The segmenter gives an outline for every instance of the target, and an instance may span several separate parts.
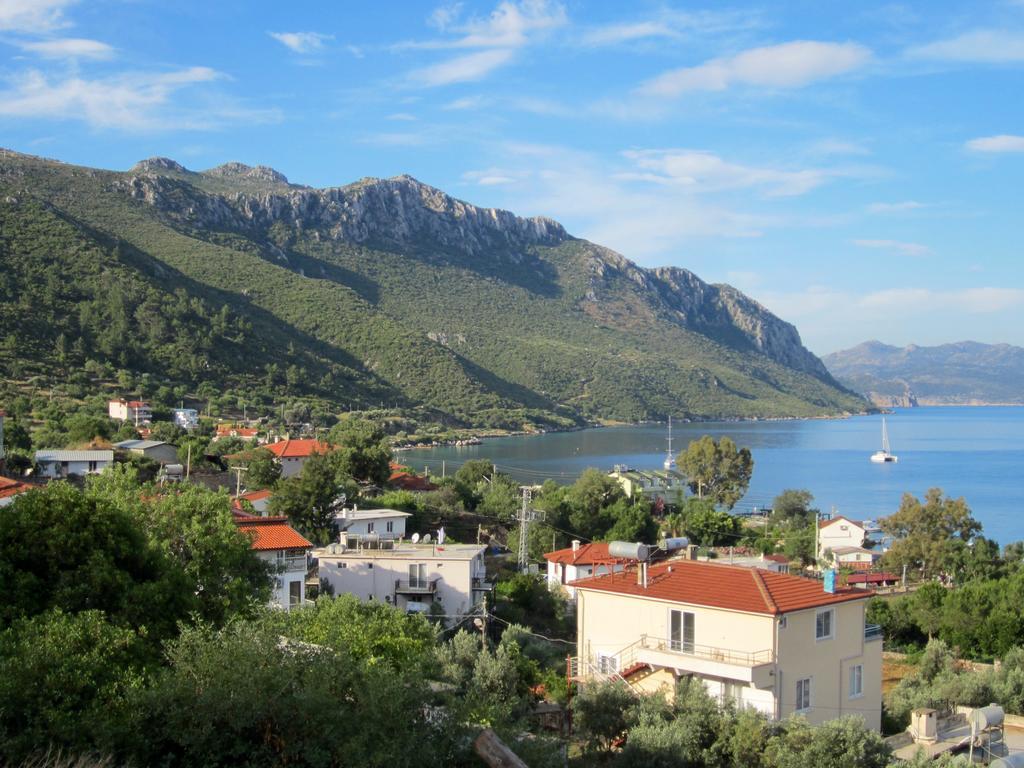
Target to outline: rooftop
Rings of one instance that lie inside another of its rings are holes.
[[[404,559],[421,559],[426,558],[456,560],[471,560],[485,551],[486,547],[482,545],[458,544],[437,545],[436,543],[419,544],[403,541],[392,549],[348,548],[336,553],[331,553],[327,547],[314,550],[314,555],[321,559],[365,559],[369,558]]]
[[[843,516],[836,516],[831,518],[820,520],[818,524],[819,528],[824,528],[835,523],[840,521],[857,526],[858,527],[863,528],[862,524],[851,520]]]
[[[594,542],[596,543],[581,544],[575,552],[571,547],[546,553],[544,556],[546,560],[560,564],[573,565],[587,565],[609,563],[617,561],[609,553],[609,545],[605,542]]]
[[[332,445],[313,439],[287,439],[262,446],[279,458],[307,458],[315,453],[325,454],[334,449]]]
[[[169,444],[163,441],[135,439],[131,439],[114,443],[114,447],[126,450],[145,450]]]
[[[382,509],[345,509],[340,511],[335,517],[339,519],[352,520],[361,520],[372,519],[389,518],[412,517],[411,513],[401,511],[392,509],[380,508]]]
[[[113,462],[113,450],[40,450],[35,453],[35,462],[79,462],[98,461]]]
[[[273,495],[273,491],[266,489],[262,489],[243,493],[236,498],[246,500],[252,502],[268,498]]]
[[[250,517],[236,514],[235,521],[240,531],[250,535],[253,541],[252,548],[258,551],[285,549],[298,549],[311,548],[313,544],[291,527],[286,517]]]
[[[24,482],[0,476],[0,499],[8,498],[28,491],[34,488],[34,486]]]
[[[580,590],[591,590],[638,596],[666,601],[760,614],[775,615],[870,597],[863,590],[837,589],[835,593],[826,593],[820,581],[753,568],[697,561],[677,560],[649,567],[647,585],[638,584],[636,570],[573,581],[571,585]]]

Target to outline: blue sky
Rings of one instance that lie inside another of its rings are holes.
[[[1024,0],[898,3],[793,1],[782,4],[632,2],[299,3],[126,0],[0,0],[0,146],[93,166],[122,169],[147,156],[166,155],[198,170],[232,160],[273,166],[297,183],[332,187],[363,177],[407,173],[470,202],[559,219],[572,233],[614,248],[644,266],[679,265],[708,280],[733,283],[797,326],[809,347],[822,354],[873,338],[896,344],[933,344],[966,339],[1024,344],[1024,262],[1021,233],[1024,154]]]

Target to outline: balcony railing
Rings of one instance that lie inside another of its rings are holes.
[[[304,554],[303,556],[288,556],[275,558],[275,564],[280,571],[286,572],[307,571],[307,559]]]
[[[865,641],[883,640],[883,635],[882,628],[880,625],[872,624],[866,624],[864,628],[864,637]]]
[[[676,640],[661,638],[656,638],[644,635],[638,644],[640,648],[651,650],[664,651],[729,664],[748,667],[771,663],[774,659],[773,653],[771,649],[756,651],[745,651],[688,643],[682,640]]]
[[[435,594],[439,578],[432,579],[395,580],[395,592],[403,594],[416,594],[420,595],[431,594]]]
[[[472,590],[483,592],[491,591],[494,587],[493,583],[487,581],[485,577],[482,576],[472,577]]]

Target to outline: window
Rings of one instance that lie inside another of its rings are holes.
[[[601,674],[610,674],[618,672],[618,659],[616,656],[602,653],[598,653],[598,669]]]
[[[89,473],[95,473],[97,470],[97,461],[89,461],[88,465],[88,469]]]
[[[409,564],[409,584],[410,588],[425,588],[427,584],[426,575],[426,564]]]
[[[818,612],[816,616],[816,640],[830,639],[833,637],[834,609],[826,609]]]
[[[784,630],[787,626],[787,616],[784,615],[780,617],[779,622],[779,628]]]
[[[367,533],[373,533],[374,531],[374,522],[368,522],[367,525]]]
[[[393,532],[394,528],[394,521],[390,520],[386,522],[386,532],[391,533]]]
[[[695,614],[691,612],[686,612],[675,610],[670,610],[670,646],[671,650],[687,653],[693,653],[695,649],[694,641],[695,633]]]
[[[289,607],[294,607],[299,606],[302,602],[302,581],[291,581],[289,584]]]
[[[850,667],[849,672],[849,698],[853,699],[863,695],[863,666],[859,664]]]
[[[796,692],[795,711],[800,712],[810,709],[811,705],[811,678],[804,678],[796,680]]]

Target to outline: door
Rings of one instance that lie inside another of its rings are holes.
[[[426,588],[426,568],[425,564],[409,564],[409,584],[410,588]]]
[[[670,610],[670,646],[671,650],[687,653],[694,653],[695,647],[695,613],[676,610]]]

